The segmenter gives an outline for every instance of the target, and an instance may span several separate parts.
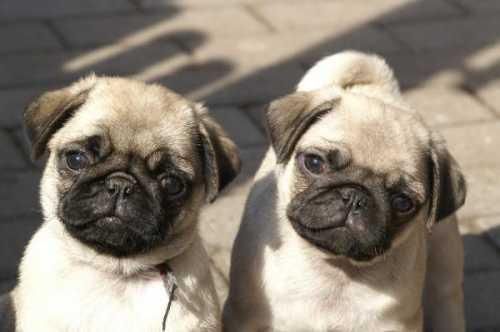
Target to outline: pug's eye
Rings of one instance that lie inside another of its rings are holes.
[[[83,152],[79,151],[70,151],[66,153],[65,157],[67,166],[71,169],[76,171],[81,170],[85,168],[89,165],[89,160],[85,154]]]
[[[408,213],[414,210],[415,205],[413,201],[408,195],[401,193],[397,194],[394,194],[391,198],[391,208],[399,213]]]
[[[325,163],[324,159],[320,156],[312,153],[307,153],[302,156],[302,162],[305,168],[310,172],[314,174],[320,174],[324,172],[325,170]]]
[[[167,194],[168,195],[172,197],[180,196],[185,190],[185,185],[183,181],[178,177],[174,175],[170,175],[162,178],[160,181],[161,186],[164,188]]]

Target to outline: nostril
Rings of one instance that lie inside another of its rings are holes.
[[[129,185],[124,188],[124,193],[125,195],[129,195],[131,194],[133,190],[132,185]]]
[[[132,194],[134,187],[135,184],[131,182],[126,179],[115,177],[116,178],[111,178],[107,179],[106,184],[106,188],[110,194],[114,195],[119,194],[127,196],[128,195]]]
[[[368,205],[368,201],[367,198],[363,197],[361,197],[356,200],[353,206],[353,211],[355,212],[359,212],[366,209]]]

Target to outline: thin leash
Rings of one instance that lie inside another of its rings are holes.
[[[157,266],[159,270],[164,279],[164,283],[166,288],[169,295],[167,306],[163,317],[162,324],[162,331],[165,332],[166,330],[166,323],[171,307],[174,297],[175,290],[177,289],[176,279],[170,267],[167,263],[164,263]]]

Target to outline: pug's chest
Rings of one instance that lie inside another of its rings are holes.
[[[371,294],[367,294],[361,297],[349,297],[346,292],[321,292],[317,290],[306,291],[304,293],[291,290],[289,296],[279,296],[274,298],[274,301],[281,303],[281,305],[274,305],[272,314],[274,331],[324,331],[332,332],[337,331],[341,332],[349,331],[372,330],[376,326],[382,327],[388,325],[399,326],[399,322],[387,320],[381,321],[382,313],[392,307],[391,300],[383,297]]]
[[[89,280],[78,284],[68,285],[61,284],[60,288],[54,291],[43,308],[41,302],[37,312],[31,312],[29,319],[37,317],[31,321],[39,321],[38,331],[128,331],[132,332],[147,331],[162,331],[163,318],[166,312],[169,296],[162,278],[158,277],[151,280],[132,282],[95,280],[93,283]],[[184,331],[183,323],[186,319],[183,310],[175,299],[175,294],[167,319],[167,329],[179,331]],[[47,325],[45,330],[41,327]]]
[[[286,331],[303,332],[318,331],[331,332],[338,331],[344,332],[348,331],[401,330],[410,331],[405,322],[404,315],[400,315],[398,311],[398,298],[365,285],[354,282],[342,276],[332,279],[323,279],[316,274],[308,276],[306,272],[297,276],[287,275],[281,280],[274,279],[275,285],[267,284],[274,289],[267,292],[271,303],[270,307],[272,311],[269,325],[273,327],[272,331]]]

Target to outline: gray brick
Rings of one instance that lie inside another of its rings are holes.
[[[253,176],[261,162],[265,151],[263,147],[241,150],[242,170],[236,179],[223,193],[215,202],[205,207],[201,213],[200,228],[200,233],[205,243],[209,246],[225,251],[228,256],[239,226],[247,196],[252,184],[252,180]],[[220,268],[225,268],[222,264]]]
[[[9,279],[1,279],[0,282],[0,294],[2,294],[6,293],[10,291],[15,287],[16,283],[16,279],[15,278],[11,278]]]
[[[486,216],[478,218],[475,222],[477,228],[483,230],[484,234],[491,244],[495,245],[500,252],[500,215],[493,215],[491,216]]]
[[[424,22],[406,25],[400,25],[389,28],[399,39],[403,40],[416,51],[422,51],[436,49],[444,49],[448,50],[468,48],[469,49],[475,49],[496,43],[498,38],[498,32],[500,28],[500,20],[496,17],[474,17],[466,19],[458,19],[442,21]]]
[[[466,203],[458,212],[459,217],[464,219],[490,215],[495,215],[500,214],[500,207],[498,203],[500,199],[500,188],[498,180],[500,177],[500,169],[498,166],[492,167],[481,167],[464,167],[463,169],[468,185]]]
[[[498,142],[500,142],[500,121],[491,121],[489,122],[472,125],[466,125],[443,129],[439,130],[445,138],[452,153],[463,167],[477,167],[500,166],[500,156],[498,153]]]
[[[31,147],[25,132],[23,128],[19,128],[12,133],[14,136],[15,140],[19,146],[20,150],[23,155],[25,160],[29,163],[29,166],[33,166],[37,167],[41,169],[44,165],[45,164],[45,160],[41,160],[36,162],[31,161]]]
[[[13,276],[17,275],[18,267],[21,258],[28,242],[41,223],[41,219],[34,216],[30,218],[22,217],[24,218],[0,218],[0,276]]]
[[[155,9],[176,6],[174,7],[187,8],[200,8],[230,6],[245,4],[264,0],[138,0],[140,7],[146,9]]]
[[[425,85],[405,92],[405,98],[424,118],[427,123],[434,126],[455,124],[460,123],[466,123],[472,121],[488,120],[495,119],[492,113],[466,92],[456,89],[448,87],[440,87]]]
[[[9,87],[13,85],[42,84],[50,84],[73,81],[91,72],[110,75],[143,75],[143,77],[156,79],[168,77],[170,73],[179,65],[179,62],[187,59],[178,48],[168,43],[152,43],[139,48],[128,47],[121,45],[114,45],[104,48],[83,51],[79,52],[29,55],[7,56],[0,58],[0,70],[2,74],[0,78],[0,86]]]
[[[500,271],[500,250],[496,248],[481,234],[467,234],[463,236],[465,261],[465,269],[466,273],[469,272],[489,270],[496,270]]]
[[[199,94],[199,99],[204,100],[210,104],[237,105],[241,105],[267,102],[277,97],[290,93],[294,88],[296,84],[303,74],[303,71],[298,63],[290,62],[285,62],[277,64],[261,67],[253,63],[248,63],[232,71],[213,85],[208,87]]]
[[[498,314],[498,309],[500,306],[500,283],[498,282],[500,279],[500,272],[496,271],[494,272],[470,274],[465,276],[465,303],[467,326],[469,330],[494,326],[500,326],[500,317]]]
[[[265,109],[267,106],[267,104],[258,104],[256,105],[252,105],[244,109],[247,114],[251,117],[253,121],[261,130],[261,131],[265,132],[266,128],[265,120],[264,115]]]
[[[158,82],[191,99],[206,102],[206,96],[212,92],[216,87],[224,83],[233,73],[234,68],[231,63],[223,59],[217,58],[201,62],[186,62],[184,65],[174,66],[166,60],[165,64],[165,68],[160,71],[153,64],[152,69],[146,69],[147,75],[137,75],[138,78],[149,80],[147,76],[153,76],[152,80]]]
[[[287,2],[268,2],[254,6],[269,22],[280,30],[295,29],[309,29],[315,27],[329,28],[336,31],[356,28],[361,25],[370,22],[389,22],[455,16],[461,15],[461,11],[441,1],[419,1],[397,0],[387,0],[372,2],[368,2],[360,0],[352,1],[305,1],[291,5]]]
[[[384,14],[376,20],[385,23],[408,22],[410,21],[446,19],[456,17],[460,17],[464,15],[464,11],[446,1],[438,1],[430,0],[432,1],[421,0],[411,1],[397,0],[391,2],[396,3],[400,2],[398,7],[389,12],[384,13]],[[373,3],[374,7],[377,3]]]
[[[223,126],[239,147],[242,148],[255,145],[262,145],[266,143],[265,138],[260,130],[259,130],[242,110],[235,108],[215,108],[209,111],[219,123]]]
[[[14,20],[28,18],[48,18],[57,17],[65,15],[72,15],[91,14],[117,12],[130,11],[135,10],[130,2],[125,0],[110,0],[106,1],[96,0],[74,0],[70,1],[62,0],[47,0],[42,2],[27,0],[5,0],[0,3],[0,19],[5,20]]]
[[[63,52],[51,54],[29,54],[6,56],[2,57],[0,61],[0,71],[2,74],[0,77],[0,86],[4,88],[10,88],[11,86],[31,84],[41,82],[60,81],[70,79],[77,79],[78,73],[71,74],[63,72],[62,67],[64,63],[70,59],[69,55]]]
[[[386,34],[372,27],[362,27],[345,34],[340,31],[331,31],[319,29],[314,30],[282,31],[264,35],[257,35],[243,36],[235,40],[229,40],[222,38],[211,39],[208,43],[202,45],[189,43],[189,40],[181,40],[193,53],[196,59],[204,60],[214,58],[226,58],[238,67],[251,66],[257,68],[266,65],[274,65],[282,63],[298,62],[302,64],[311,64],[320,58],[345,49],[355,49],[368,52],[383,53],[397,52],[401,49],[401,45],[393,40]]]
[[[500,91],[500,67],[498,64],[498,60],[500,57],[500,44],[497,42],[475,52],[466,58],[463,65],[465,73],[464,74],[467,80],[466,85],[472,90],[481,98],[483,102],[500,115],[500,94],[497,92]]]
[[[491,14],[500,11],[500,2],[496,0],[479,0],[481,1],[475,0],[452,0],[455,2],[460,4],[466,8],[474,13]]]
[[[30,22],[32,23],[10,24],[0,29],[0,53],[20,52],[25,51],[40,51],[57,50],[61,49],[61,46],[53,34],[48,30],[47,26],[37,22]]]
[[[178,12],[175,10],[165,11],[160,14],[146,15],[138,15],[61,20],[57,21],[55,25],[70,43],[75,46],[93,45],[118,42],[125,43],[141,43],[174,38],[178,40],[184,39],[200,43],[209,38],[217,37],[230,38],[240,38],[249,34],[262,34],[267,32],[266,28],[241,8],[223,7],[215,10],[183,11]]]
[[[39,190],[40,174],[33,172],[5,172],[0,175],[0,201],[0,218],[10,218],[22,216],[38,214],[40,210],[38,194],[39,194]]]
[[[418,54],[398,53],[392,53],[382,54],[388,63],[393,69],[403,89],[408,89],[425,84],[427,86],[436,86],[453,87],[462,85],[466,82],[463,71],[463,62],[469,53],[464,51],[458,51],[436,50],[431,52]]]
[[[490,71],[486,70],[484,75],[481,75],[486,78],[485,82],[481,82],[474,84],[476,85],[477,93],[488,106],[495,111],[496,114],[500,115],[500,80],[489,81],[488,76],[492,76]]]
[[[19,148],[15,146],[13,141],[11,137],[4,131],[0,130],[0,149],[1,153],[0,162],[0,170],[5,171],[9,169],[17,169],[24,168],[27,166],[23,158]]]
[[[21,126],[23,122],[23,111],[29,104],[32,101],[44,91],[47,90],[43,88],[32,88],[28,89],[16,89],[0,90],[0,127],[4,127],[9,128]]]

